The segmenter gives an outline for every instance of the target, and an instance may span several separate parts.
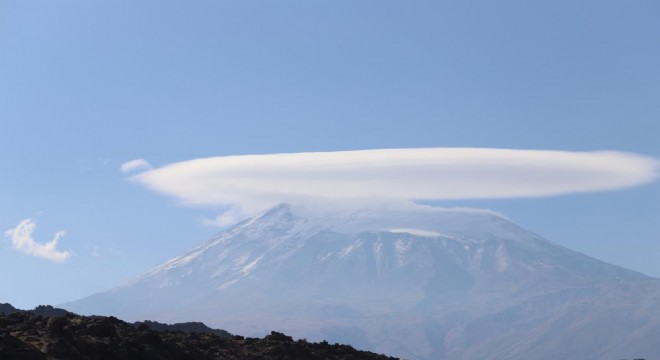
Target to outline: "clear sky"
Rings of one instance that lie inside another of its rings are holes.
[[[66,262],[57,263],[16,251],[8,237],[0,238],[0,301],[23,307],[64,302],[106,289],[182,252],[219,231],[202,220],[214,217],[220,210],[215,206],[190,207],[131,182],[119,167],[127,161],[143,158],[156,167],[174,162],[212,156],[390,148],[473,147],[582,151],[615,150],[660,157],[660,3],[655,0],[598,1],[266,1],[73,0],[51,1],[0,0],[0,228],[3,232],[30,218],[36,226],[33,238],[43,244],[62,231],[57,248],[71,253]],[[660,277],[660,184],[656,182],[622,190],[538,198],[431,202],[438,205],[484,207],[504,213],[515,222],[555,242],[606,261]]]

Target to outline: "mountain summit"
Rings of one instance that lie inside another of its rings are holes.
[[[660,302],[660,282],[638,273],[614,266],[562,247],[516,225],[500,215],[487,210],[448,209],[414,206],[404,209],[369,209],[321,214],[306,212],[283,203],[257,217],[240,222],[212,239],[122,285],[62,306],[72,311],[85,314],[111,314],[131,321],[149,318],[168,322],[197,320],[238,333],[261,335],[273,329],[299,337],[349,343],[358,347],[410,359],[607,359],[647,356],[659,353],[660,313],[652,304]]]

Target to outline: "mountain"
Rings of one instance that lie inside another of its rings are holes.
[[[219,336],[211,332],[155,331],[149,328],[149,324],[130,324],[113,317],[86,317],[68,313],[63,316],[43,316],[26,311],[19,311],[8,315],[0,314],[0,359],[23,360],[117,360],[142,359],[165,360],[274,360],[279,359],[302,360],[314,359],[323,360],[397,360],[393,358],[357,350],[345,345],[322,343],[310,343],[303,340],[295,341],[290,337],[281,333],[272,332],[262,339],[246,338],[239,336]]]
[[[166,322],[199,320],[235,333],[261,335],[271,329],[314,340],[325,339],[409,359],[613,359],[660,355],[660,312],[654,304],[660,303],[660,280],[599,261],[551,242],[516,225],[492,211],[465,209],[454,210],[417,206],[401,209],[364,209],[350,212],[314,213],[282,204],[262,214],[233,226],[212,239],[130,281],[108,291],[61,306],[82,314],[112,314],[131,321],[149,318]]]

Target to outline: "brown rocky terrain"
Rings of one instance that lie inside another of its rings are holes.
[[[6,315],[0,311],[0,359],[31,360],[120,360],[124,359],[173,360],[185,359],[206,360],[259,359],[264,360],[273,359],[385,360],[394,358],[369,352],[359,351],[348,345],[330,344],[326,342],[312,343],[302,340],[294,340],[289,336],[275,332],[262,338],[245,338],[241,336],[223,336],[208,332],[158,331],[152,330],[147,323],[130,324],[113,317],[89,316],[80,316],[70,313],[60,316],[45,316],[26,311],[15,311]]]

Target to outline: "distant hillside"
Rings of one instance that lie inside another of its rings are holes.
[[[127,359],[182,360],[220,360],[256,359],[265,360],[274,359],[384,360],[393,358],[368,352],[359,351],[347,345],[331,345],[326,342],[318,343],[310,343],[304,340],[295,341],[290,337],[280,333],[274,332],[262,339],[251,338],[219,336],[211,332],[155,331],[148,326],[162,326],[169,330],[173,326],[148,322],[130,324],[113,317],[94,316],[90,317],[80,316],[70,313],[63,316],[43,316],[27,311],[15,311],[7,315],[0,315],[0,359],[25,360],[122,360]],[[177,324],[189,328],[209,329],[200,323]],[[1,308],[8,311],[14,308],[5,303]]]
[[[200,322],[187,322],[183,323],[167,324],[148,320],[136,322],[133,325],[138,326],[142,325],[147,326],[150,330],[162,332],[178,332],[176,331],[191,333],[210,333],[222,337],[231,337],[232,334],[224,330],[211,328]],[[78,315],[63,309],[54,307],[50,305],[40,305],[31,310],[23,310],[13,307],[10,303],[0,304],[0,314],[8,315],[18,312],[28,312],[33,314],[47,317],[50,316],[57,316]]]
[[[30,310],[28,311],[36,315],[47,316],[65,316],[73,313],[63,309],[54,307],[49,305],[40,305],[35,308],[36,309]]]
[[[224,330],[213,329],[200,322],[191,322],[171,324],[166,324],[153,321],[145,320],[147,321],[137,322],[133,324],[136,326],[145,325],[151,330],[155,331],[164,332],[177,332],[177,331],[189,333],[210,333],[222,337],[230,337],[233,335],[228,332]]]
[[[37,315],[46,316],[64,316],[71,313],[68,311],[60,308],[56,308],[52,306],[48,305],[40,305],[31,310],[24,310],[18,309],[7,303],[3,303],[5,304],[0,304],[0,314],[4,314],[6,315],[18,312],[29,312]]]

